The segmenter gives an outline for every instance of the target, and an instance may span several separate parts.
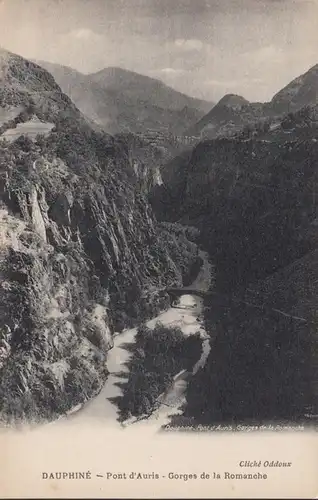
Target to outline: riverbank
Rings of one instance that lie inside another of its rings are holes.
[[[93,399],[88,402],[80,409],[66,417],[60,419],[59,421],[67,420],[71,422],[79,423],[87,419],[102,420],[108,425],[121,425],[118,421],[118,409],[114,400],[122,395],[122,389],[116,384],[128,382],[128,373],[127,364],[131,357],[131,351],[128,346],[134,346],[137,328],[125,330],[122,334],[114,336],[114,346],[108,353],[107,367],[109,371],[109,375],[103,388],[99,394]],[[149,328],[154,328],[157,322],[159,322],[168,327],[175,326],[180,328],[185,336],[192,335],[199,331],[202,339],[206,340],[207,335],[202,325],[200,316],[202,311],[203,302],[201,298],[186,295],[181,298],[180,303],[178,308],[171,308],[146,323]],[[184,379],[176,379],[167,394],[161,396],[161,405],[152,416],[151,420],[158,420],[158,415],[168,414],[172,403],[176,411],[184,402],[184,394],[186,387],[186,383]],[[127,372],[127,378],[122,376]],[[168,403],[170,408],[165,407]]]

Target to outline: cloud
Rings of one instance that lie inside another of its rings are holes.
[[[108,66],[118,66],[161,79],[183,92],[213,100],[217,100],[227,91],[244,95],[250,100],[267,100],[292,79],[317,63],[318,29],[318,19],[317,0],[88,0],[0,0],[0,45],[29,58],[49,61],[71,66],[85,73],[97,71]]]
[[[281,48],[274,45],[267,45],[255,50],[250,51],[243,53],[241,57],[244,58],[252,59],[259,64],[262,64],[270,62],[270,64],[280,63],[286,56],[286,55]]]
[[[237,88],[240,82],[235,80],[227,81],[222,80],[208,79],[210,80],[203,81],[203,84],[207,86],[217,87],[226,88]]]
[[[40,56],[36,55],[34,58],[50,61],[48,62],[58,63],[73,67],[82,72],[92,72],[107,65],[106,61],[109,56],[110,51],[114,50],[114,46],[107,43],[107,37],[103,34],[99,33],[84,26],[80,26],[74,29],[65,31],[52,39],[50,43],[47,43]]]
[[[66,39],[67,38],[74,40],[92,42],[100,42],[103,37],[103,35],[96,33],[95,32],[88,28],[80,28],[71,31],[63,35]]]
[[[82,28],[80,29],[74,30],[69,33],[69,36],[74,37],[80,39],[88,40],[95,36],[95,33],[91,30],[86,28]]]
[[[163,68],[158,71],[158,72],[170,75],[176,75],[184,73],[184,70],[180,69],[178,69],[167,67],[168,68]]]
[[[176,47],[185,51],[190,51],[194,50],[199,51],[203,50],[204,44],[201,40],[197,39],[184,39],[178,38],[180,39],[176,39],[174,43]]]
[[[209,79],[202,82],[205,86],[218,87],[224,89],[232,89],[230,88],[237,89],[242,88],[244,87],[249,88],[249,86],[256,84],[262,84],[263,80],[260,78],[242,78],[240,79],[225,80],[221,79],[220,80],[214,79]]]

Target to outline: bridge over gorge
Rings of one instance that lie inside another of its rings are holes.
[[[202,298],[204,298],[214,294],[210,291],[206,291],[194,288],[178,287],[170,287],[165,289],[165,290],[169,295],[170,296],[172,305],[173,305],[174,301],[183,295],[191,295],[196,296]]]
[[[254,309],[260,310],[264,315],[285,317],[287,321],[294,321],[308,324],[312,322],[307,318],[294,315],[287,311],[275,308],[275,305],[261,303],[261,298],[247,293],[242,296],[231,294],[221,293],[215,290],[209,289],[210,285],[213,287],[213,283],[211,284],[211,278],[213,274],[211,264],[207,253],[200,250],[200,256],[203,260],[203,264],[197,277],[191,285],[183,287],[170,287],[164,288],[165,292],[169,294],[172,307],[177,306],[178,299],[183,295],[192,295],[204,299],[210,297],[212,302],[213,298],[213,307],[218,308],[219,306],[232,308],[235,304]]]
[[[224,305],[230,306],[232,304],[241,304],[251,308],[257,309],[262,311],[268,315],[280,315],[293,320],[303,323],[312,323],[305,318],[293,315],[288,312],[272,307],[268,306],[264,304],[257,304],[249,302],[244,298],[242,298],[232,295],[228,295],[220,293],[210,290],[203,290],[195,288],[187,287],[169,287],[164,290],[169,294],[171,301],[171,305],[172,307],[176,305],[175,301],[183,295],[191,295],[196,296],[202,298],[210,297],[214,297],[219,303],[220,299]]]

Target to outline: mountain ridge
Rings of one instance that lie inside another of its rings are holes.
[[[256,102],[250,102],[240,96],[233,94],[227,94],[221,98],[215,106],[193,126],[188,129],[187,133],[199,136],[203,138],[210,139],[222,136],[229,136],[237,133],[245,127],[252,127],[259,122],[273,121],[277,118],[290,112],[295,112],[306,106],[314,105],[318,103],[318,63],[310,68],[304,73],[295,78],[274,95],[270,101],[262,103]]]
[[[246,125],[254,121],[257,121],[267,116],[266,104],[260,103],[251,103],[241,96],[233,94],[225,94],[214,107],[193,126],[185,132],[190,135],[198,136],[209,139],[224,135],[231,135],[236,133]]]
[[[297,111],[304,106],[318,103],[318,64],[313,65],[315,66],[310,67],[307,71],[295,78],[272,97],[271,104],[278,109],[286,113],[289,112]]]
[[[206,110],[210,108],[212,104],[186,95],[170,87],[160,80],[119,68],[105,68],[95,73],[83,74],[71,68],[43,61],[36,61],[52,73],[63,90],[87,116],[101,125],[108,133],[129,132],[145,132],[149,129],[158,130],[169,130],[177,135],[186,129],[190,123],[196,120],[206,112],[202,108]],[[192,112],[187,118],[182,111],[187,106]]]

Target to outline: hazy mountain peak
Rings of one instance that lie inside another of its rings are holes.
[[[105,68],[98,72],[90,74],[83,74],[69,68],[54,64],[41,61],[40,64],[45,68],[50,71],[62,89],[73,101],[80,110],[92,120],[103,126],[106,131],[113,134],[121,131],[143,133],[152,130],[168,131],[177,135],[181,133],[191,125],[197,121],[211,108],[212,104],[186,95],[166,85],[159,80],[117,67],[111,67]]]
[[[230,134],[241,127],[243,123],[254,119],[254,114],[259,115],[259,110],[255,109],[254,105],[241,96],[234,94],[226,94],[211,110],[192,127],[189,129],[188,134],[190,135],[207,137],[211,138],[220,135],[225,135]]]
[[[235,107],[240,107],[250,103],[244,97],[234,94],[226,94],[226,95],[222,97],[220,101],[217,104],[217,106],[226,105],[226,106]]]
[[[90,77],[96,81],[98,80],[100,82],[105,78],[108,84],[115,83],[113,84],[123,83],[127,85],[135,81],[135,82],[139,83],[145,81],[149,83],[154,82],[164,85],[162,81],[150,77],[145,75],[140,74],[136,72],[118,67],[107,67],[99,71],[91,74],[90,73]]]

